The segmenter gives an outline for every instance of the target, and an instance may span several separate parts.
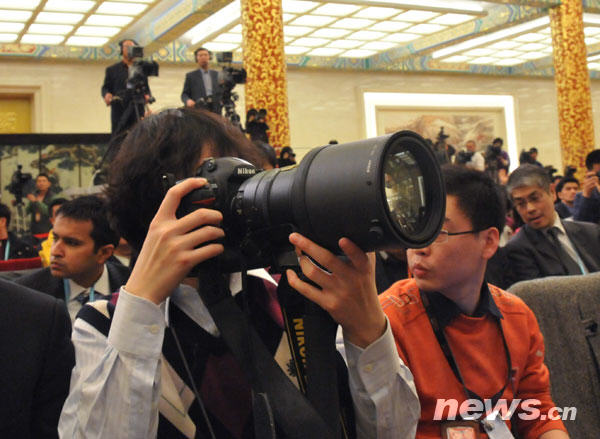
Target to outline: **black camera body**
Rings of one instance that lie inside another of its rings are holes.
[[[133,60],[132,64],[129,68],[129,72],[126,87],[129,97],[142,102],[143,96],[150,93],[147,86],[147,78],[150,76],[158,76],[159,72],[159,67],[158,62],[143,60],[143,46],[131,46],[128,50],[129,58]],[[151,103],[155,101],[153,97],[151,97],[149,103]]]
[[[11,181],[7,189],[14,195],[16,200],[19,205],[22,201],[25,186],[29,184],[33,180],[32,173],[22,173],[22,165],[17,165],[17,170],[12,174]]]
[[[474,154],[474,152],[468,151],[459,151],[456,156],[456,163],[459,164],[465,164],[470,162]]]

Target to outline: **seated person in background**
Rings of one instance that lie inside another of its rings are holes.
[[[148,438],[195,437],[209,437],[209,428],[203,417],[199,402],[203,403],[216,438],[253,438],[250,386],[242,369],[251,365],[240,365],[227,346],[201,297],[192,286],[203,287],[198,279],[187,277],[191,268],[222,253],[223,245],[214,241],[224,236],[221,212],[204,207],[177,219],[176,212],[182,197],[205,184],[206,179],[190,178],[165,192],[161,176],[171,173],[176,181],[194,175],[198,167],[209,157],[238,156],[254,163],[256,153],[243,134],[224,119],[204,111],[180,109],[165,111],[142,120],[130,133],[112,164],[108,189],[110,212],[118,229],[139,255],[128,282],[121,290],[115,307],[96,302],[83,308],[74,325],[73,337],[76,353],[84,352],[74,370],[70,393],[61,416],[59,431],[63,437],[133,437]],[[240,293],[239,275],[229,275],[230,286],[239,304],[245,295],[250,311],[247,316],[272,354],[281,340],[282,330],[273,309],[260,304],[266,293],[262,279],[249,275],[247,291]],[[394,415],[401,417],[401,428],[387,434],[389,438],[408,438],[413,425],[405,414],[403,405],[397,404]],[[397,377],[388,377],[416,404],[416,398],[408,381],[409,371],[399,368]],[[375,426],[357,412],[357,424],[371,431],[366,437],[375,437]],[[358,314],[349,319],[361,329],[363,322],[363,309],[355,310]],[[189,374],[184,366],[184,359],[190,362]],[[252,272],[266,277],[264,269]],[[365,399],[360,392],[354,399]]]
[[[281,168],[292,165],[296,164],[295,154],[290,146],[286,146],[281,149],[280,154],[278,161],[278,167]]]
[[[49,231],[48,238],[41,243],[41,249],[39,253],[43,267],[46,267],[50,265],[50,256],[51,248],[53,241],[53,235],[51,230]],[[49,211],[50,215],[49,220],[53,227],[56,219],[56,214],[58,210],[67,200],[66,198],[55,198],[50,202],[49,207]]]
[[[572,177],[565,177],[560,180],[556,186],[556,195],[559,201],[554,205],[556,211],[561,219],[572,217],[574,213],[574,201],[579,189],[579,182],[576,178],[571,176]]]
[[[0,349],[0,392],[2,399],[0,414],[0,438],[11,438],[51,439],[58,438],[57,426],[62,407],[69,390],[71,371],[75,363],[73,346],[70,340],[71,332],[71,322],[61,301],[19,285],[0,279],[0,332],[1,336]]]
[[[9,225],[10,227],[11,214],[10,208],[4,204],[0,204],[0,260],[19,259],[35,257],[36,253],[32,246],[19,238],[12,232],[8,231]]]
[[[407,260],[406,249],[396,249],[394,250],[380,251],[376,252],[376,257],[375,274],[377,291],[381,293],[385,291],[394,283],[399,280],[409,278]]]
[[[506,268],[506,285],[509,286],[518,281],[556,275],[584,274],[600,270],[600,225],[574,221],[561,221],[554,208],[552,191],[550,187],[550,178],[544,169],[534,165],[525,165],[518,168],[510,175],[507,188],[514,205],[525,224],[505,247],[508,266]]]
[[[388,343],[369,362],[361,363],[359,379],[369,380],[371,373],[376,374],[381,387],[378,394],[383,395],[394,390],[386,386],[387,358],[399,355],[412,371],[421,404],[421,411],[416,438],[480,438],[485,412],[483,400],[491,400],[492,409],[500,399],[510,406],[513,400],[535,399],[538,416],[528,417],[528,407],[518,404],[510,422],[497,418],[485,422],[493,423],[494,437],[511,438],[509,428],[515,428],[522,439],[550,439],[569,438],[561,421],[547,418],[548,411],[555,406],[550,395],[549,373],[544,363],[544,343],[534,315],[522,300],[484,281],[486,263],[498,248],[499,230],[503,228],[504,208],[501,197],[493,181],[483,173],[456,166],[445,166],[443,170],[447,192],[446,215],[442,232],[430,246],[422,249],[407,249],[408,263],[414,278],[398,282],[379,297],[385,316],[362,304],[358,306],[375,317],[363,331],[372,331],[389,339],[393,336],[396,344]],[[330,272],[325,272],[304,258],[301,263],[304,274],[319,285],[321,290],[302,281],[290,271],[290,284],[308,298],[318,303],[334,316],[346,307],[356,305],[356,284],[371,290],[371,298],[375,296],[372,268],[368,269],[367,256],[346,238],[340,239],[340,246],[350,261],[345,262],[298,234],[292,234],[290,241],[301,251],[309,255]],[[469,400],[471,408],[466,409],[475,420],[458,427],[445,421],[460,414],[453,410],[465,402]],[[395,407],[379,407],[371,416],[386,416],[386,410],[394,411]],[[365,354],[373,348],[367,343],[362,344]]]
[[[586,156],[586,165],[587,171],[582,186],[582,191],[576,195],[574,203],[574,211],[573,218],[578,221],[584,221],[596,223],[600,223],[600,149],[595,149]]]
[[[53,230],[54,240],[51,248],[50,267],[42,268],[22,277],[17,278],[16,282],[65,301],[72,321],[85,302],[109,296],[118,289],[128,278],[129,270],[125,267],[107,262],[119,240],[118,234],[111,229],[107,218],[106,203],[98,196],[91,195],[76,198],[63,204],[58,210]]]
[[[30,229],[32,235],[44,235],[48,233],[52,226],[49,220],[49,215],[48,208],[53,196],[51,189],[52,184],[47,174],[42,173],[37,176],[35,184],[36,188],[34,192],[26,195],[30,202],[26,208],[26,212],[31,214]]]

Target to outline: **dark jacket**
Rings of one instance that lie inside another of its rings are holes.
[[[50,268],[46,267],[35,271],[27,275],[17,278],[15,282],[33,289],[50,295],[56,298],[64,300],[65,297],[64,286],[62,278],[55,277],[51,275]],[[109,281],[111,292],[116,292],[123,285],[127,282],[130,273],[128,268],[122,265],[118,265],[107,262],[106,265],[109,276]]]
[[[188,99],[195,101],[201,98],[206,98],[207,96],[201,71],[202,70],[198,69],[186,74],[183,90],[180,98],[185,106]],[[213,103],[212,108],[208,108],[214,113],[221,114],[222,106],[222,95],[223,91],[218,79],[218,72],[215,70],[209,70],[212,83],[212,97]]]
[[[8,232],[8,242],[10,243],[9,250],[8,259],[17,259],[30,258],[38,256],[38,254],[35,250],[32,245],[19,238],[12,232]],[[0,254],[0,258],[4,260],[5,253]],[[5,252],[4,248],[2,251]]]
[[[506,270],[506,285],[511,285],[517,281],[540,278],[542,277],[567,275],[554,248],[548,239],[541,232],[526,225],[521,228],[520,232],[511,239],[505,248],[507,265]],[[600,271],[600,226],[590,223],[571,221],[563,221],[562,223],[569,238],[573,244],[589,272]]]
[[[62,302],[19,285],[0,279],[0,368],[0,392],[2,399],[0,406],[0,438],[58,438],[57,427],[61,410],[69,390],[71,371],[75,363],[74,350],[70,339],[71,327],[69,316]]]

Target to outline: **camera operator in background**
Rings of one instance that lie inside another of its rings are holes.
[[[122,57],[121,61],[106,68],[104,83],[101,89],[101,94],[107,106],[111,105],[111,133],[114,135],[121,131],[127,130],[130,127],[145,114],[145,104],[151,102],[151,94],[146,75],[142,78],[141,91],[144,103],[134,103],[132,93],[128,93],[128,79],[130,75],[130,70],[134,64],[134,58],[132,52],[132,47],[138,44],[133,40],[127,39],[119,42]],[[135,105],[135,109],[128,107]],[[121,119],[126,116],[126,120]],[[126,113],[129,108],[129,114]]]
[[[27,194],[27,198],[30,202],[26,208],[26,212],[31,215],[30,226],[31,235],[46,235],[52,227],[52,225],[50,221],[49,206],[54,196],[51,189],[52,184],[47,174],[42,173],[37,176],[35,184],[36,190],[32,193]]]
[[[474,140],[468,140],[465,145],[466,149],[459,152],[456,157],[456,164],[463,164],[470,169],[474,169],[479,171],[483,171],[485,167],[485,160],[482,154],[479,151],[478,153],[476,144]]]
[[[246,132],[250,137],[251,140],[256,141],[260,141],[264,142],[268,144],[269,140],[267,132],[269,130],[269,126],[266,124],[266,120],[267,110],[263,109],[257,110],[253,108],[247,112],[246,123]]]
[[[121,288],[116,307],[97,301],[83,308],[74,324],[73,337],[77,360],[70,391],[61,416],[59,431],[61,437],[111,438],[126,437],[204,437],[254,439],[251,388],[244,371],[252,365],[238,363],[222,337],[197,288],[210,290],[210,286],[188,275],[192,268],[223,253],[223,213],[211,208],[201,208],[178,218],[176,213],[183,196],[207,184],[204,178],[190,178],[208,157],[240,157],[255,163],[256,152],[241,131],[222,118],[205,111],[184,108],[164,111],[146,118],[133,128],[112,164],[108,189],[109,211],[119,232],[140,253],[127,284]],[[274,285],[265,270],[250,270],[244,293],[239,273],[229,275],[229,286],[238,305],[245,304],[248,323],[256,328],[270,354],[274,354],[281,341],[283,320],[274,297],[268,294],[267,285]],[[394,388],[407,399],[407,405],[418,406],[407,368],[399,366]],[[402,418],[402,426],[385,437],[408,438],[415,425],[404,411],[403,401],[397,401],[394,415]],[[187,179],[165,191],[164,177],[169,173],[176,180]],[[352,320],[360,329],[365,311],[359,308]],[[357,413],[357,424],[368,430],[371,424]],[[376,296],[373,303],[380,310]],[[365,399],[360,393],[354,399]]]
[[[452,163],[453,159],[453,155],[455,154],[456,150],[452,145],[448,144],[446,139],[450,136],[444,133],[444,127],[440,127],[436,142],[433,147],[435,155],[440,165]]]
[[[485,169],[492,178],[493,180],[502,185],[506,184],[508,177],[508,172],[510,164],[510,160],[507,152],[502,150],[503,143],[503,139],[499,138],[495,138],[490,146],[488,144],[485,155]]]
[[[209,62],[211,59],[211,54],[208,49],[201,47],[194,52],[194,57],[199,69],[186,73],[185,80],[181,97],[183,104],[187,107],[195,107],[205,109],[217,114],[221,115],[222,109],[222,87],[219,80],[219,73],[215,70],[209,69]]]
[[[576,195],[574,203],[574,211],[573,216],[575,220],[600,223],[600,149],[595,149],[588,154],[585,161],[587,170],[582,186],[582,191]]]

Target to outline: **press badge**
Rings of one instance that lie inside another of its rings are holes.
[[[449,421],[441,423],[441,435],[442,439],[478,439],[479,435],[478,433],[480,429],[478,421],[470,421],[464,420],[462,421]]]
[[[506,423],[500,415],[498,410],[495,410],[481,420],[481,424],[485,432],[490,439],[515,439],[508,427]]]

